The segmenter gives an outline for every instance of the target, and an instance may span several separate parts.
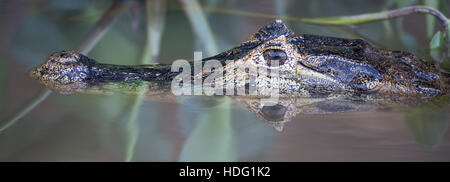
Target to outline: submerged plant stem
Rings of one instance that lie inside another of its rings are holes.
[[[25,105],[20,111],[11,118],[7,120],[6,124],[0,127],[0,133],[1,133],[5,130],[11,126],[33,109],[48,97],[52,92],[50,89],[43,89],[39,94],[27,103]]]
[[[138,119],[139,113],[139,109],[142,103],[144,97],[144,93],[140,93],[135,97],[133,98],[132,103],[128,119],[125,125],[126,136],[125,157],[125,161],[128,162],[132,161],[134,154],[135,145],[136,145],[139,134]]]

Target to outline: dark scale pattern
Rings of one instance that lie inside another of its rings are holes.
[[[392,94],[421,94],[425,96],[434,96],[440,94],[442,88],[437,69],[432,65],[427,63],[410,53],[399,51],[392,51],[375,48],[359,39],[347,39],[309,35],[302,35],[304,36],[292,39],[292,43],[297,45],[299,53],[308,57],[313,56],[322,57],[323,64],[315,65],[308,61],[308,59],[300,59],[299,61],[310,68],[327,74],[327,70],[329,64],[324,64],[329,62],[340,62],[341,67],[336,69],[342,72],[347,72],[353,68],[358,67],[365,67],[373,71],[368,72],[377,74],[366,74],[362,77],[360,75],[352,80],[357,82],[352,82],[350,86],[359,91],[365,91],[369,90],[367,86],[360,85],[363,83],[371,83],[371,81],[377,81],[382,80],[383,91]]]

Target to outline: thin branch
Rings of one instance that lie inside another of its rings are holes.
[[[387,11],[357,15],[347,16],[328,17],[312,18],[283,17],[274,15],[259,13],[249,12],[236,10],[224,9],[211,9],[207,11],[212,11],[217,13],[230,14],[241,16],[246,16],[263,18],[274,19],[282,19],[288,21],[292,21],[306,23],[310,24],[327,25],[340,25],[361,24],[391,19],[403,16],[420,13],[425,14],[429,14],[434,16],[440,21],[442,26],[447,29],[449,23],[447,17],[439,11],[433,8],[422,6],[413,6],[405,8]]]
[[[421,13],[422,14],[429,14],[434,16],[441,21],[442,26],[446,29],[448,25],[448,19],[439,11],[435,9],[429,7],[421,6],[412,6],[409,7],[393,10],[358,15],[348,16],[333,17],[313,18],[300,18],[299,21],[306,23],[328,25],[338,25],[359,24],[368,23],[378,21],[386,20],[408,15]]]
[[[107,31],[115,22],[121,14],[122,14],[129,8],[131,4],[131,0],[125,0],[127,1],[120,0],[122,1],[114,1],[114,2],[110,8],[106,11],[100,19],[95,25],[75,48],[75,50],[83,54],[87,54],[94,47]]]
[[[435,16],[440,22],[441,20],[441,24],[446,30],[448,27],[448,21],[449,21],[447,17],[439,11],[433,8],[424,6],[413,6],[404,8],[401,9],[388,11],[388,17],[389,19],[407,15],[419,13],[425,14],[429,14]]]

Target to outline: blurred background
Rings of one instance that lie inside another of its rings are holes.
[[[16,123],[0,133],[0,161],[450,161],[450,137],[447,131],[449,122],[449,104],[427,104],[410,108],[378,109],[366,111],[321,115],[299,115],[279,132],[258,119],[242,105],[227,99],[217,107],[205,107],[201,101],[186,101],[180,104],[144,100],[140,103],[135,95],[117,94],[108,95],[88,94],[62,95],[54,93]],[[261,16],[251,16],[235,12],[248,12],[272,16],[307,18],[352,15],[376,12],[414,5],[425,5],[436,8],[448,16],[449,1],[404,0],[398,1],[391,0],[371,1],[349,0],[258,0],[196,1],[169,0],[165,1],[133,1],[87,55],[102,63],[123,64],[142,64],[150,53],[151,62],[170,63],[177,59],[193,59],[193,51],[203,51],[208,57],[238,45],[261,27],[275,20]],[[37,1],[19,0],[0,0],[0,125],[6,124],[6,119],[33,99],[40,90],[44,89],[40,84],[28,78],[26,74],[29,69],[40,64],[54,51],[76,48],[96,23],[114,2],[89,0],[41,0]],[[289,28],[298,34],[310,34],[349,38],[362,38],[379,47],[409,51],[429,61],[433,60],[429,47],[433,34],[442,28],[433,16],[425,15],[412,15],[406,17],[354,26],[320,26],[291,21],[285,21]]]

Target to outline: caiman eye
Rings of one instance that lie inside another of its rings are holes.
[[[277,104],[278,105],[270,106],[263,106],[261,110],[262,115],[267,119],[273,121],[279,121],[284,119],[284,116],[286,112],[286,108],[284,106]]]
[[[287,55],[283,50],[275,49],[271,49],[264,51],[263,56],[265,60],[266,61],[268,66],[272,66],[271,65],[272,60],[277,60],[279,61],[279,65],[283,65],[286,61],[287,57]]]

